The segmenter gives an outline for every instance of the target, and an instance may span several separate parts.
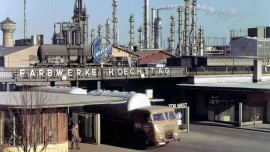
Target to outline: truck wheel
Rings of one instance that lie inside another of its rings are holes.
[[[135,144],[136,148],[141,149],[146,149],[147,147],[147,142],[146,135],[142,133],[136,133],[135,138]]]

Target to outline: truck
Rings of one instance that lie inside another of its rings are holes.
[[[123,92],[103,90],[96,90],[88,92],[88,94],[94,96],[107,96],[122,97],[127,99],[126,102],[114,104],[105,104],[97,105],[85,106],[84,111],[87,112],[95,112],[100,114],[101,118],[101,138],[112,137],[125,141],[129,141],[135,146],[139,149],[144,149],[148,147],[165,145],[173,141],[180,141],[179,131],[174,108],[165,106],[152,106],[150,101],[145,94],[132,92]]]

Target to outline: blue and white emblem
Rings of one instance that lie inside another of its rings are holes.
[[[105,39],[107,38],[100,37],[98,38],[97,38],[93,41],[92,46],[92,55],[95,60],[101,64],[107,63],[111,58],[112,56],[112,46],[109,41],[109,40]]]

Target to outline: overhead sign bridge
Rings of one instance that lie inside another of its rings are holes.
[[[39,82],[62,81],[73,81],[96,80],[102,80],[125,79],[133,79],[156,78],[161,78],[182,77],[186,77],[187,73],[186,68],[178,68],[164,67],[160,68],[148,67],[107,67],[101,68],[102,67],[69,68],[59,68],[56,67],[52,68],[6,68],[0,69],[0,82]]]

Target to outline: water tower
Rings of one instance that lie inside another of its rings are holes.
[[[16,23],[10,20],[8,16],[5,21],[1,22],[1,29],[3,32],[3,46],[6,47],[13,47],[14,45],[14,41],[13,34],[16,29]]]

